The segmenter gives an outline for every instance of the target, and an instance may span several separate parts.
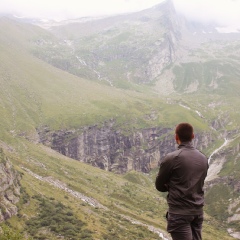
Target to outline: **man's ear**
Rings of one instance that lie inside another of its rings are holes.
[[[176,133],[175,135],[175,139],[178,144],[180,140],[179,139],[178,135]]]
[[[193,140],[195,136],[193,132],[192,137]]]
[[[175,140],[178,141],[179,139],[178,135],[176,133],[175,135]]]

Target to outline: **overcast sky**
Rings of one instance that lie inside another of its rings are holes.
[[[163,0],[0,0],[0,12],[9,12],[22,15],[29,17],[34,17],[58,19],[74,18],[86,16],[93,16],[117,14],[142,10],[153,6],[159,3],[163,2]],[[207,21],[210,20],[214,20],[226,25],[235,24],[240,26],[240,0],[173,0],[176,10],[191,19],[198,19]]]

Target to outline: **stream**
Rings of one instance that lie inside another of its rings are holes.
[[[209,157],[208,160],[209,165],[212,157],[212,156],[218,152],[229,143],[229,140],[225,138],[224,141],[224,142],[219,148],[215,149]]]

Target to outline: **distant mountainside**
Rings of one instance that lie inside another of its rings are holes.
[[[80,19],[56,23],[43,23],[39,20],[23,19],[4,17],[0,18],[0,113],[0,152],[5,160],[1,163],[2,176],[6,181],[0,185],[6,204],[0,204],[1,221],[8,219],[7,225],[1,224],[4,229],[11,229],[24,239],[58,239],[59,234],[68,239],[157,239],[170,238],[165,231],[165,221],[164,217],[166,208],[165,196],[158,193],[154,188],[154,181],[160,160],[166,153],[176,148],[173,136],[175,125],[180,122],[190,122],[194,125],[196,136],[194,144],[209,157],[210,165],[206,186],[206,218],[203,235],[205,240],[239,238],[240,194],[240,166],[239,162],[240,136],[240,100],[239,95],[240,75],[239,60],[240,33],[220,33],[217,25],[190,22],[176,12],[172,1],[166,1],[161,4],[149,9],[136,13],[97,19]],[[13,166],[9,171],[6,166],[9,161]],[[7,175],[8,171],[14,173],[12,178]],[[15,168],[20,174],[15,175]]]
[[[213,24],[203,24],[190,22],[177,14],[171,1],[165,1],[164,3],[140,12],[94,20],[71,23],[66,23],[62,25],[49,27],[49,31],[61,39],[58,43],[47,39],[36,42],[35,55],[44,60],[62,69],[84,78],[100,81],[110,85],[122,88],[133,88],[132,83],[149,84],[156,84],[156,90],[162,94],[177,92],[214,91],[224,91],[228,88],[232,89],[239,86],[239,81],[233,80],[239,77],[239,47],[240,33],[221,33],[217,31],[218,26]],[[53,44],[56,46],[49,53],[49,49]],[[60,47],[63,51],[58,51]],[[224,84],[227,80],[228,84]]]

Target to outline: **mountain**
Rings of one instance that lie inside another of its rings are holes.
[[[225,91],[226,87],[223,82],[231,80],[231,90],[240,84],[235,79],[239,74],[238,70],[239,55],[237,50],[240,38],[240,33],[223,34],[218,32],[219,26],[211,24],[190,23],[181,16],[177,15],[171,1],[167,1],[152,8],[132,14],[128,14],[95,20],[82,21],[71,23],[65,23],[50,27],[47,29],[62,40],[58,43],[54,41],[55,51],[51,48],[51,54],[49,48],[53,42],[43,39],[41,44],[37,43],[34,51],[36,56],[62,69],[87,79],[96,80],[121,88],[133,88],[133,83],[146,83],[151,84],[156,83],[156,90],[161,93],[182,92],[193,92],[197,90]],[[226,41],[231,42],[230,46],[226,45]],[[164,84],[164,90],[160,87]],[[58,51],[59,47],[63,51]],[[164,80],[168,79],[167,84]],[[211,77],[215,78],[214,82]]]
[[[83,21],[50,27],[51,32],[63,41],[56,45],[54,53],[49,57],[49,51],[47,51],[52,42],[43,39],[43,44],[37,46],[34,51],[36,56],[64,70],[66,70],[76,75],[90,79],[97,79],[110,85],[123,88],[133,88],[133,83],[147,83],[151,82],[161,73],[163,68],[169,65],[175,58],[175,48],[174,44],[180,36],[176,26],[173,22],[175,14],[171,2],[166,2],[166,4],[142,12],[131,14],[111,17],[98,20]],[[58,51],[58,47],[62,48],[66,49],[62,52]]]
[[[8,233],[14,238],[15,233],[19,239],[59,239],[59,234],[67,239],[155,239],[170,238],[165,231],[165,212],[167,207],[164,194],[159,194],[154,188],[154,181],[160,159],[168,152],[176,148],[173,137],[175,124],[186,121],[194,125],[196,136],[194,144],[210,158],[210,167],[206,187],[206,204],[205,209],[206,219],[203,232],[204,239],[233,239],[230,235],[237,237],[240,230],[239,219],[239,188],[240,184],[239,163],[239,74],[238,59],[239,33],[218,33],[218,26],[190,22],[177,14],[171,1],[167,1],[152,8],[136,13],[97,19],[82,19],[60,23],[41,28],[38,21],[22,20],[3,17],[0,20],[0,81],[1,85],[0,104],[1,121],[0,125],[1,173],[7,184],[1,184],[1,194],[9,204],[1,204],[2,228],[6,238]]]

